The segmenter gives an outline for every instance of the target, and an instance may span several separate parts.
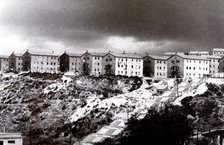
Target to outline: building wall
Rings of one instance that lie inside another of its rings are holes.
[[[209,64],[210,62],[209,68],[209,72],[210,74],[214,74],[219,72],[219,59],[211,58],[210,57],[210,61]]]
[[[167,78],[167,60],[155,60],[154,62],[155,66],[154,64],[154,71],[155,69],[154,73],[154,77],[159,78]]]
[[[80,57],[70,56],[69,59],[69,71],[72,72],[76,73],[77,74],[81,74],[82,71],[80,70],[82,69],[81,62],[81,58]]]
[[[0,71],[5,72],[9,70],[9,59],[7,58],[0,58]]]
[[[208,75],[209,73],[209,60],[198,60],[188,59],[184,59],[184,78],[201,78],[205,75]]]
[[[58,70],[59,60],[58,56],[43,56],[35,55],[31,55],[31,72],[49,73],[58,73]]]
[[[219,61],[219,72],[224,72],[224,57],[222,57]]]
[[[3,145],[22,145],[23,143],[22,139],[20,138],[12,139],[14,138],[10,139],[0,139],[0,142],[3,142]],[[10,142],[14,142],[15,143],[10,143]]]
[[[130,76],[128,77],[132,76],[136,76],[141,77],[143,76],[143,59],[135,58],[124,58],[116,57],[115,60],[115,75]]]
[[[176,57],[175,55],[171,57],[167,60],[167,77],[175,77],[173,76],[172,75],[172,68],[176,66],[178,67],[178,70],[180,77],[184,77],[184,59],[181,57],[177,55]]]
[[[86,53],[82,55],[81,58],[81,74],[86,75],[88,75],[92,73],[92,56],[88,53]],[[87,66],[84,70],[84,66],[86,64]]]
[[[30,71],[31,67],[31,56],[29,52],[25,52],[23,56],[23,70],[26,71]]]
[[[92,56],[92,62],[91,75],[97,75],[95,76],[100,75],[102,74],[103,65],[102,63],[103,61],[103,57],[101,56]]]
[[[127,61],[127,76],[135,76],[142,77],[143,75],[143,59],[137,58],[128,58]]]
[[[154,70],[155,66],[155,60],[153,58],[146,56],[145,58],[144,56],[143,63],[143,72],[144,76],[149,76],[150,77],[154,76],[154,74],[155,68]]]
[[[213,55],[215,55],[223,57],[224,55],[224,48],[223,51],[219,51],[213,50]]]
[[[102,74],[115,74],[115,56],[112,55],[112,54],[108,54],[104,56],[102,62]],[[107,73],[106,69],[108,69],[105,67],[109,67],[110,68]]]
[[[61,72],[65,72],[70,71],[70,67],[69,62],[70,64],[70,59],[68,55],[64,53],[64,55],[63,53],[60,57],[60,70]]]

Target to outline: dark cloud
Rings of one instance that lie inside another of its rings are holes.
[[[12,4],[11,8],[4,11],[4,17],[0,18],[3,23],[19,31],[29,38],[41,37],[50,40],[62,41],[67,45],[76,45],[86,47],[93,45],[97,47],[96,42],[100,42],[98,47],[103,47],[103,43],[102,40],[108,36],[130,36],[134,37],[139,41],[159,41],[158,45],[163,45],[163,41],[173,41],[172,45],[160,47],[159,48],[168,50],[172,47],[177,50],[179,46],[185,49],[191,49],[204,48],[208,49],[214,47],[224,47],[224,8],[224,0],[139,0],[32,0],[25,0],[23,1],[17,1],[17,3]]]

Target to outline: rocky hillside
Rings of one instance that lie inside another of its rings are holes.
[[[101,124],[105,124],[110,121],[111,116],[116,112],[121,111],[122,107],[118,109],[118,108],[115,104],[105,105],[105,107],[98,109],[96,108],[97,102],[94,107],[88,104],[94,104],[94,102],[101,101],[114,96],[132,91],[139,88],[142,84],[141,79],[137,78],[115,77],[81,77],[71,78],[60,75],[38,74],[23,74],[17,75],[11,74],[7,74],[0,77],[0,113],[1,111],[0,123],[3,124],[8,132],[13,131],[22,131],[24,138],[24,145],[29,144],[35,145],[36,144],[68,144],[71,135],[72,141],[73,142],[82,138],[89,133],[99,128]],[[89,111],[81,113],[82,115],[77,117],[71,124],[71,115],[83,108]],[[91,110],[87,108],[92,107]]]

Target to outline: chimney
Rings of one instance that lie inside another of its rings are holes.
[[[54,53],[54,51],[51,52]]]
[[[125,54],[125,52],[124,50],[122,54]]]

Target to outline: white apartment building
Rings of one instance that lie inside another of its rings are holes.
[[[75,72],[73,73],[77,75],[81,74],[82,64],[81,59],[81,55],[83,54],[73,53],[65,53],[67,52],[63,53],[60,57],[60,71],[63,72]]]
[[[157,78],[167,78],[167,61],[169,57],[170,56],[161,56],[149,55],[149,54],[143,58],[144,60],[144,67],[143,71],[145,76],[149,76],[151,77],[153,76]]]
[[[24,61],[23,70],[26,71],[34,72],[47,73],[58,73],[59,71],[59,55],[55,54],[54,52],[50,53],[39,53],[26,51],[23,56],[23,63]]]
[[[123,52],[122,54],[113,54],[115,57],[115,75],[129,76],[135,76],[142,77],[143,75],[143,57],[137,54],[132,54]]]
[[[0,133],[0,145],[22,145],[23,143],[23,139],[21,133],[7,133],[3,132],[5,133]]]
[[[209,70],[210,60],[206,58],[206,56],[187,55],[185,55],[181,53],[177,53],[176,55],[171,56],[168,60],[168,77],[174,77],[175,71],[176,70],[178,70],[178,73],[179,77],[188,78],[200,78],[204,77],[204,76],[209,74]]]
[[[23,54],[15,53],[13,52],[9,57],[9,71],[18,72],[22,71],[23,65]]]
[[[213,75],[218,73],[219,71],[219,60],[222,58],[219,56],[214,55],[210,55],[205,57],[210,60],[209,69],[209,74]]]
[[[224,55],[224,48],[213,48],[213,55],[217,55],[223,57]]]
[[[9,70],[9,61],[8,56],[0,56],[0,70],[1,72],[5,72]]]

